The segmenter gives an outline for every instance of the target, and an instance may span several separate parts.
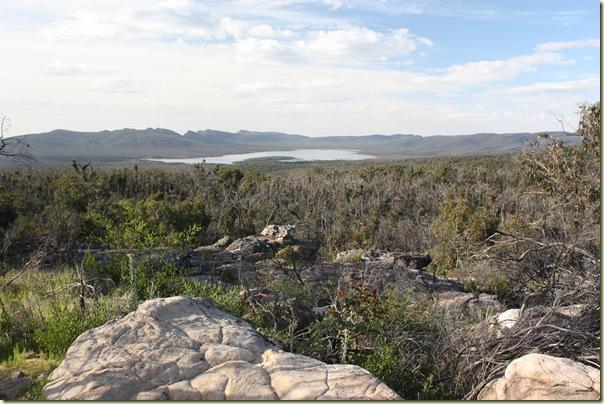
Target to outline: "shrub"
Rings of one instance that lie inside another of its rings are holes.
[[[64,307],[58,306],[52,307],[51,311],[44,317],[42,326],[34,332],[34,340],[39,349],[46,354],[57,357],[63,357],[68,348],[78,336],[87,330],[101,325],[114,318],[116,314],[107,304],[99,304],[90,308],[85,312],[81,312],[77,307]]]
[[[159,201],[154,198],[149,198],[143,202],[127,199],[121,200],[117,204],[110,206],[107,212],[92,211],[89,216],[93,221],[98,229],[96,234],[91,235],[91,241],[113,248],[145,248],[167,246],[184,246],[193,244],[198,238],[202,230],[202,226],[206,221],[203,209],[193,209],[189,203],[179,204],[171,208],[167,203]],[[189,216],[184,216],[187,211]]]
[[[242,287],[227,287],[217,284],[203,283],[196,281],[184,280],[180,294],[191,297],[202,297],[220,305],[237,317],[244,317],[247,311],[247,308],[241,298],[240,293],[243,289]]]
[[[429,304],[419,301],[413,301],[404,295],[392,294],[379,298],[363,290],[353,288],[340,296],[335,308],[325,318],[310,325],[295,349],[300,353],[331,363],[350,363],[364,367],[406,399],[424,399],[447,398],[449,393],[440,380],[434,377],[439,371],[435,363],[437,352],[444,344],[447,323]]]

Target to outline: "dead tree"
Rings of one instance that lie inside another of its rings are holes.
[[[6,115],[0,114],[0,157],[6,157],[28,164],[35,161],[34,157],[30,153],[25,150],[30,146],[19,138],[14,137],[10,138],[6,136],[11,126],[11,120]]]

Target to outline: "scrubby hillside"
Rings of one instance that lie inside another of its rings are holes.
[[[43,390],[58,397],[69,393],[63,382],[103,396],[97,386],[119,382],[119,375],[140,376],[144,369],[128,365],[92,370],[77,363],[77,355],[64,356],[76,338],[87,330],[128,315],[120,324],[133,325],[141,310],[164,300],[139,305],[147,300],[175,296],[202,297],[243,320],[282,349],[304,357],[319,367],[329,364],[359,365],[405,399],[528,398],[527,391],[543,391],[541,398],[593,398],[600,395],[594,378],[600,363],[600,103],[585,106],[577,133],[583,143],[571,148],[554,137],[543,136],[517,154],[486,157],[449,157],[376,163],[341,164],[273,170],[266,166],[161,168],[137,167],[102,168],[77,163],[52,169],[18,168],[0,172],[0,393],[9,398],[43,398]],[[118,341],[122,331],[108,326],[78,339],[70,352],[90,347],[108,364],[115,356],[103,347],[107,340],[146,357],[154,345],[179,335],[170,324],[184,324],[175,312],[162,325],[172,330],[169,338],[162,331],[137,341],[138,324],[125,340]],[[215,394],[226,394],[223,377],[248,379],[270,364],[269,357],[250,357],[238,366],[230,343],[205,352],[199,362],[227,357],[210,372]],[[540,367],[562,366],[592,384],[585,389],[561,389],[561,379],[552,380],[546,372],[535,373],[530,385],[518,385],[512,377]],[[131,392],[163,398],[178,381],[170,379],[169,363],[152,375],[156,383]],[[212,326],[193,330],[187,338],[200,344]],[[372,377],[367,386],[381,386]],[[180,385],[190,394],[203,394]],[[221,338],[206,338],[214,345]]]

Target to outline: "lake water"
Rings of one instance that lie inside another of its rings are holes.
[[[168,163],[177,163],[194,164],[203,163],[226,164],[231,164],[251,159],[282,157],[276,161],[285,162],[316,161],[343,160],[361,160],[374,158],[374,156],[359,153],[353,150],[323,149],[298,149],[300,150],[280,151],[272,151],[225,155],[217,157],[178,158],[176,159],[145,159],[152,161],[158,161]]]

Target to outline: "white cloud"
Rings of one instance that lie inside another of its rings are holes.
[[[104,92],[119,93],[143,93],[143,85],[141,81],[135,78],[127,76],[117,76],[109,78],[98,80],[93,83],[94,89]]]
[[[112,65],[108,65],[84,63],[65,63],[58,59],[56,59],[52,62],[47,62],[39,63],[35,66],[42,71],[52,75],[62,76],[67,75],[89,75],[109,73],[114,73],[118,71],[119,67]]]
[[[567,49],[574,49],[586,47],[595,47],[600,46],[600,41],[597,39],[582,39],[584,40],[568,41],[554,42],[550,42],[542,43],[536,46],[536,52],[553,52],[562,50]]]
[[[471,84],[478,84],[510,80],[518,77],[521,73],[535,71],[538,65],[547,64],[556,64],[561,65],[574,63],[567,59],[562,55],[558,53],[539,53],[514,57],[506,59],[474,62],[451,66],[445,70],[446,74],[441,76],[439,80],[460,85]]]
[[[432,46],[432,41],[426,38],[418,37],[410,33],[408,29],[403,28],[387,33],[380,33],[365,27],[349,26],[341,29],[326,31],[314,31],[310,32],[307,39],[294,43],[294,49],[303,55],[312,55],[312,57],[327,58],[339,57],[378,60],[388,60],[415,51],[418,45]]]
[[[408,29],[399,29],[384,33],[358,26],[347,26],[332,30],[319,30],[296,34],[296,39],[291,40],[287,38],[283,40],[283,35],[278,35],[272,38],[265,38],[249,37],[240,39],[231,45],[224,45],[225,49],[232,48],[242,60],[274,60],[284,62],[306,63],[324,65],[361,65],[374,62],[384,62],[396,60],[412,53],[420,46],[425,46],[429,47],[433,45],[431,40],[411,34]]]
[[[328,29],[317,29],[310,20],[306,25],[295,25],[285,28],[263,21],[255,22],[239,19],[226,15],[219,15],[209,12],[199,3],[186,0],[161,0],[146,8],[143,3],[135,1],[101,9],[89,8],[80,9],[76,7],[73,12],[63,11],[51,25],[42,27],[39,32],[43,38],[62,42],[103,41],[148,42],[189,42],[205,48],[216,46],[238,53],[240,58],[247,61],[251,58],[268,58],[280,61],[328,64],[356,64],[390,61],[412,53],[420,47],[430,47],[434,45],[430,39],[413,34],[406,28],[383,31],[378,31],[364,26],[344,24]]]
[[[236,94],[246,96],[257,96],[263,93],[286,92],[290,94],[297,93],[308,90],[313,90],[318,91],[332,88],[336,85],[333,81],[327,80],[313,80],[309,81],[305,81],[293,82],[289,81],[277,82],[248,82],[237,85],[233,88]]]
[[[520,86],[509,88],[503,91],[504,94],[511,95],[520,95],[550,92],[570,92],[593,91],[599,89],[600,82],[598,78],[590,78],[586,79],[558,82],[539,82],[526,86]]]

